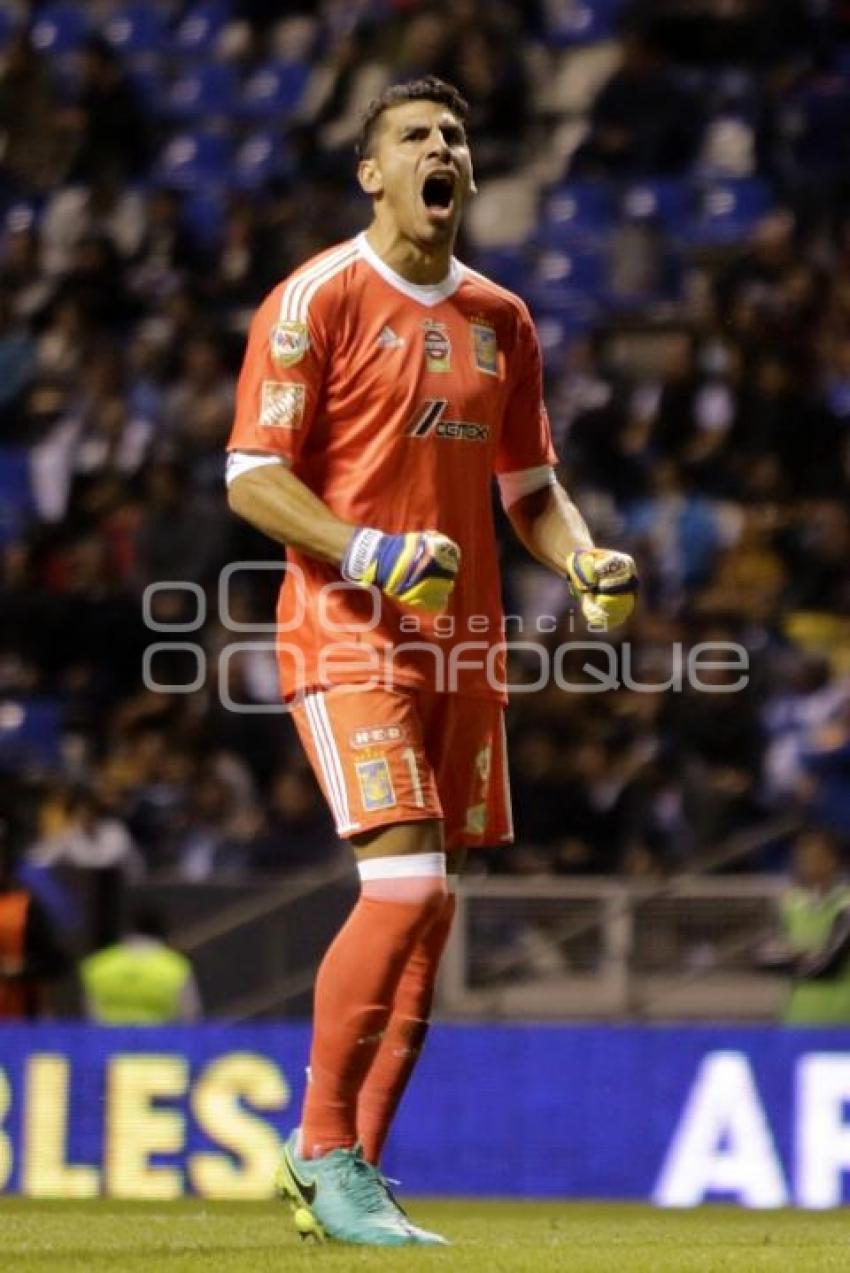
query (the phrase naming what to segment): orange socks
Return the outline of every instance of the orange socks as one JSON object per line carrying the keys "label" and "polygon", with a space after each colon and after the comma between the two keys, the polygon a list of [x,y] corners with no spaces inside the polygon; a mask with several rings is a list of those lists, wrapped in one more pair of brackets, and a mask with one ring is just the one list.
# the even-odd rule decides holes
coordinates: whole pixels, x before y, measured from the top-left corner
{"label": "orange socks", "polygon": [[364,893],[329,949],[320,968],[315,987],[314,1028],[309,1077],[302,1120],[302,1151],[306,1157],[317,1157],[336,1148],[353,1146],[358,1139],[357,1106],[359,1093],[377,1053],[393,1009],[397,988],[419,939],[443,909],[447,895],[444,875],[431,877],[418,891],[417,900],[393,901],[368,896],[369,885],[364,881]]}
{"label": "orange socks", "polygon": [[401,975],[387,1028],[359,1094],[357,1105],[357,1137],[363,1146],[366,1159],[377,1166],[393,1118],[416,1064],[427,1034],[438,968],[450,931],[456,908],[456,896],[448,894],[434,919],[420,935]]}

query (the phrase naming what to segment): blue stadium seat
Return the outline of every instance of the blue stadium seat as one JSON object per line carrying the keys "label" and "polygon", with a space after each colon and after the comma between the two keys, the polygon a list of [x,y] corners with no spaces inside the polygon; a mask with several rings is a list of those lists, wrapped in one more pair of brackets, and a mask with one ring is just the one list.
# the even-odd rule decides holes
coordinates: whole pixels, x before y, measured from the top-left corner
{"label": "blue stadium seat", "polygon": [[273,120],[293,112],[299,104],[310,74],[310,65],[300,62],[267,62],[255,70],[243,84],[238,108],[241,116],[247,120],[261,122]]}
{"label": "blue stadium seat", "polygon": [[699,246],[722,246],[739,242],[747,237],[756,223],[770,208],[773,202],[769,187],[758,177],[712,183],[702,191],[697,215],[689,227],[688,236],[691,242]]}
{"label": "blue stadium seat", "polygon": [[168,29],[162,15],[154,5],[136,3],[122,6],[110,14],[103,27],[103,35],[112,47],[125,58],[137,58],[142,55],[164,53],[168,46]]}
{"label": "blue stadium seat", "polygon": [[694,195],[692,187],[687,180],[678,178],[652,178],[633,183],[624,191],[622,202],[622,213],[627,219],[641,221],[649,220],[656,221],[673,234],[685,232],[694,209]]}
{"label": "blue stadium seat", "polygon": [[59,703],[51,699],[21,698],[0,698],[0,769],[11,770],[53,769],[61,763],[61,709]]}
{"label": "blue stadium seat", "polygon": [[590,302],[582,303],[577,301],[571,306],[560,311],[550,312],[536,308],[534,317],[544,363],[547,367],[554,368],[564,360],[572,344],[594,326],[599,317],[599,308]]}
{"label": "blue stadium seat", "polygon": [[185,58],[202,58],[211,52],[222,30],[232,16],[232,7],[226,0],[203,0],[190,7],[179,23],[173,38],[173,52]]}
{"label": "blue stadium seat", "polygon": [[617,220],[617,201],[614,187],[606,181],[576,181],[552,190],[543,202],[540,224],[536,238],[540,245],[555,249],[583,243],[595,243],[604,239]]}
{"label": "blue stadium seat", "polygon": [[8,44],[19,28],[21,24],[19,18],[10,8],[5,5],[0,5],[0,49],[4,48]]}
{"label": "blue stadium seat", "polygon": [[295,175],[296,169],[292,156],[278,133],[262,131],[246,136],[237,148],[234,158],[232,177],[233,184],[243,190],[260,189],[273,181],[289,178]]}
{"label": "blue stadium seat", "polygon": [[77,52],[93,32],[82,5],[66,3],[46,4],[38,13],[31,28],[31,41],[37,52],[50,56],[61,56]]}
{"label": "blue stadium seat", "polygon": [[40,214],[40,208],[37,203],[21,200],[7,206],[2,217],[2,231],[14,234],[28,231],[38,222]]}
{"label": "blue stadium seat", "polygon": [[165,76],[161,62],[157,57],[143,55],[137,59],[129,61],[126,68],[128,77],[143,108],[150,114],[156,116],[163,114],[166,107],[166,91]]}
{"label": "blue stadium seat", "polygon": [[223,235],[226,207],[225,195],[221,186],[192,186],[186,193],[183,200],[183,220],[195,239],[208,251],[216,250],[220,246]]}
{"label": "blue stadium seat", "polygon": [[523,293],[529,277],[528,264],[525,250],[520,247],[500,247],[477,251],[471,263],[473,268],[502,286],[514,292]]}
{"label": "blue stadium seat", "polygon": [[625,5],[625,0],[554,0],[548,7],[545,37],[548,43],[557,46],[584,44],[613,38],[617,33],[618,18]]}
{"label": "blue stadium seat", "polygon": [[207,119],[217,116],[231,117],[237,92],[237,82],[233,69],[229,66],[213,62],[185,70],[172,83],[166,96],[165,113],[175,119],[190,122],[197,119]]}
{"label": "blue stadium seat", "polygon": [[569,252],[547,251],[541,254],[536,261],[525,295],[532,307],[546,313],[571,314],[587,300],[593,301],[604,295],[607,285],[608,266],[605,254],[597,249],[581,249]]}
{"label": "blue stadium seat", "polygon": [[157,160],[155,176],[160,183],[190,190],[197,186],[225,184],[231,168],[231,143],[229,137],[219,133],[199,131],[178,133],[165,145]]}
{"label": "blue stadium seat", "polygon": [[847,164],[847,122],[850,117],[850,77],[843,79],[834,75],[824,75],[806,80],[781,103],[779,111],[779,131],[784,141],[791,167],[797,172],[815,175],[825,172],[845,171]]}

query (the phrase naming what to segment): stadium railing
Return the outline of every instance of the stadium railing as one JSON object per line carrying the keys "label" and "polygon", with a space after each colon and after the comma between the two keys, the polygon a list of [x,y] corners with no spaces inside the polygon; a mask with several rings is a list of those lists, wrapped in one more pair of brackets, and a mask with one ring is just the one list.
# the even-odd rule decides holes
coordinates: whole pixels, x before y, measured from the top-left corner
{"label": "stadium railing", "polygon": [[[770,844],[794,831],[795,821],[783,817],[732,838],[679,874],[660,881],[629,880],[621,877],[466,877],[460,889],[458,916],[444,961],[438,997],[438,1013],[450,1019],[762,1020],[776,1018],[785,980],[758,968],[757,949],[774,924],[776,903],[787,882],[784,877],[761,874],[712,875],[732,865],[739,870]],[[164,912],[173,938],[194,959],[208,1015],[232,1021],[308,1015],[316,964],[350,906],[358,885],[350,862],[343,856],[322,870],[285,879],[196,884],[162,879],[135,890]]]}

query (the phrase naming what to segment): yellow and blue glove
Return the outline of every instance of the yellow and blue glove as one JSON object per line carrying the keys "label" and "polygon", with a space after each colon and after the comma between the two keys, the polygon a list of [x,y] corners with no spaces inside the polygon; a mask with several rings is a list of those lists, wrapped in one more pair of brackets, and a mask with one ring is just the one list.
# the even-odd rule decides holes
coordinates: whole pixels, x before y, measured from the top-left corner
{"label": "yellow and blue glove", "polygon": [[635,563],[632,557],[619,551],[601,548],[591,548],[570,553],[567,560],[566,571],[573,594],[579,602],[586,622],[593,627],[614,628],[625,622],[634,609],[638,583]]}
{"label": "yellow and blue glove", "polygon": [[345,580],[366,587],[374,584],[388,596],[411,607],[430,612],[437,612],[444,609],[453,590],[460,565],[460,550],[457,544],[446,536],[434,530],[396,534],[387,534],[372,528],[364,527],[357,530],[350,541],[341,565],[341,572]]}

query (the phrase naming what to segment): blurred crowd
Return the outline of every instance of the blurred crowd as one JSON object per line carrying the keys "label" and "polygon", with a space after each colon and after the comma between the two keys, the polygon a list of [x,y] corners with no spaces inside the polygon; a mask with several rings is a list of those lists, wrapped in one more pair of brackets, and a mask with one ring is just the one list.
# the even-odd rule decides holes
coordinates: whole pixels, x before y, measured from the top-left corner
{"label": "blurred crowd", "polygon": [[[541,613],[560,617],[547,646],[573,644],[564,661],[574,687],[515,694],[509,717],[518,848],[480,858],[481,870],[658,875],[715,858],[751,869],[784,864],[787,815],[850,831],[850,4],[797,0],[586,0],[299,3],[0,4],[0,792],[5,837],[34,870],[58,866],[199,880],[296,870],[333,861],[340,850],[287,718],[275,714],[276,676],[270,653],[249,649],[221,660],[233,632],[271,621],[277,551],[226,512],[222,468],[242,347],[253,307],[294,264],[363,226],[369,209],[354,188],[352,146],[361,109],[388,82],[431,70],[455,82],[471,102],[470,127],[481,191],[458,254],[525,293],[541,326],[551,413],[566,483],[601,538],[635,552],[643,576],[639,614],[611,654],[574,624],[565,590],[504,533],[506,608],[530,630]],[[676,671],[700,643],[727,650],[695,685]],[[231,561],[269,562],[270,568],[240,575],[221,614],[218,574]],[[525,650],[511,661],[520,691],[536,674]],[[614,659],[621,689],[602,695],[593,686]],[[144,589],[170,579],[198,586],[156,590],[143,614]],[[736,857],[735,840],[753,833],[756,852]],[[749,662],[745,687],[730,659]]]}

